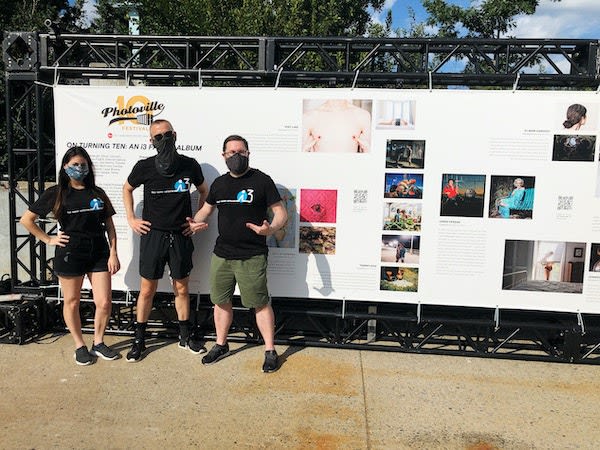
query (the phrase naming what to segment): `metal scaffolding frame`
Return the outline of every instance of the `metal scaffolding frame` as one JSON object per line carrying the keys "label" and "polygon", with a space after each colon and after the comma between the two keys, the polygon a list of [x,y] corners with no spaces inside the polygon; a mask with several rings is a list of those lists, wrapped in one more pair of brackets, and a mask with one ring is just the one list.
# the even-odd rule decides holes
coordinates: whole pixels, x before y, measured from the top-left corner
{"label": "metal scaffolding frame", "polygon": [[[425,88],[459,86],[502,89],[535,88],[566,89],[597,89],[600,82],[600,56],[598,40],[520,39],[435,39],[252,37],[126,36],[12,32],[5,32],[2,51],[5,68],[7,139],[9,174],[9,210],[11,277],[14,291],[43,296],[48,306],[47,323],[60,328],[60,302],[44,246],[18,228],[19,213],[39,197],[47,182],[54,181],[54,135],[52,86],[59,84],[90,84],[97,80],[119,80],[125,84],[245,86]],[[600,364],[600,315],[405,304],[391,304],[369,301],[324,300],[273,298],[277,319],[277,343],[318,346]],[[108,332],[127,335],[132,333],[136,292],[114,292],[113,313]],[[231,339],[255,344],[261,341],[251,311],[243,308],[235,298],[236,316]],[[214,337],[211,304],[205,295],[192,296],[197,331],[209,339]],[[164,311],[171,309],[172,296],[158,295],[152,319],[155,335],[171,336],[174,319]],[[87,302],[84,295],[82,310],[84,328],[93,321],[93,302]]]}

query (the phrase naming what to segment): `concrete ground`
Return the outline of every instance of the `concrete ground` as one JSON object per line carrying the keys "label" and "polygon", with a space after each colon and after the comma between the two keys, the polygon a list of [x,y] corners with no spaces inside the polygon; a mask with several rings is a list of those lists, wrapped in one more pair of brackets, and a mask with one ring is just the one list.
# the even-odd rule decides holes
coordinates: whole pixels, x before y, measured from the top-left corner
{"label": "concrete ground", "polygon": [[[138,363],[99,360],[93,366],[81,367],[74,364],[72,339],[68,335],[48,336],[24,346],[0,344],[0,449],[184,449],[188,448],[219,449],[598,449],[600,441],[600,367],[594,366],[366,351],[278,346],[283,364],[278,372],[264,375],[261,371],[263,348],[232,343],[233,354],[211,366],[202,366],[200,357],[178,348],[174,341],[154,340],[147,356]],[[131,340],[126,337],[108,336],[105,341],[125,355]]]}

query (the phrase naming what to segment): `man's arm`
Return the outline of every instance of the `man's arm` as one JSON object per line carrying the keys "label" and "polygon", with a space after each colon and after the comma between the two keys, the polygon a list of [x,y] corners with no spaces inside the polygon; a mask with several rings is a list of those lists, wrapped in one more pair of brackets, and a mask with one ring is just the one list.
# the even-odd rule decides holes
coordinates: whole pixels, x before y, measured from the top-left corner
{"label": "man's arm", "polygon": [[196,213],[193,218],[188,217],[187,220],[191,234],[193,234],[198,231],[203,231],[207,229],[208,225],[207,221],[209,216],[214,212],[215,206],[210,204],[203,200],[203,204],[201,208]]}
{"label": "man's arm", "polygon": [[208,195],[208,186],[206,182],[207,181],[203,181],[201,185],[197,186],[196,187],[199,194],[198,201],[198,210],[202,209],[203,206]]}
{"label": "man's arm", "polygon": [[145,221],[135,216],[133,206],[133,192],[135,188],[126,181],[123,187],[123,202],[125,209],[128,223],[135,233],[139,235],[148,233],[150,229],[151,224],[149,221]]}
{"label": "man's arm", "polygon": [[246,223],[246,227],[250,228],[252,230],[257,234],[267,236],[271,235],[277,231],[284,227],[287,221],[287,211],[282,201],[280,201],[270,206],[273,213],[273,218],[270,224],[266,219],[261,225],[257,225],[250,223]]}
{"label": "man's arm", "polygon": [[[198,192],[198,211],[202,209],[203,206],[208,195],[208,188],[207,184],[204,180],[201,185],[195,185]],[[194,221],[191,217],[186,217],[186,222],[182,226],[182,234],[185,236],[189,236],[193,235],[197,231],[201,231],[206,228],[199,229],[197,226],[193,228]]]}

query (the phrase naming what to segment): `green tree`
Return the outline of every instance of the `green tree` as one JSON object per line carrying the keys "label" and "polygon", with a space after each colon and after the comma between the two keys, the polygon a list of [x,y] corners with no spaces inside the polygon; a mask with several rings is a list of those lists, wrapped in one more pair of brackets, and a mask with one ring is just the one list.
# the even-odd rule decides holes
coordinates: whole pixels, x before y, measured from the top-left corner
{"label": "green tree", "polygon": [[96,15],[90,26],[89,31],[94,34],[128,34],[129,30],[128,19],[128,15],[130,8],[128,2],[117,0],[98,0],[96,4]]}
{"label": "green tree", "polygon": [[[68,0],[48,0],[44,1],[34,0],[3,0],[0,4],[0,29],[10,32],[22,32],[47,31],[45,24],[46,19],[50,19],[56,28],[65,32],[80,32],[84,26],[83,7],[84,0],[76,0],[71,6]],[[8,169],[7,164],[6,118],[5,114],[6,108],[6,101],[4,59],[0,63],[0,112],[0,159],[0,174],[6,174]],[[0,41],[4,41],[4,34],[1,34]],[[19,51],[19,49],[11,49],[12,50]]]}
{"label": "green tree", "polygon": [[200,0],[182,0],[176,3],[169,0],[136,0],[136,4],[140,13],[141,34],[170,35],[241,36],[364,36],[367,30],[370,20],[369,8],[380,10],[385,0]]}
{"label": "green tree", "polygon": [[515,27],[517,16],[522,14],[529,15],[534,14],[541,0],[484,0],[477,2],[471,2],[473,6],[463,7],[452,4],[445,0],[422,0],[422,4],[429,15],[426,24],[437,28],[439,37],[466,37],[491,38],[510,37],[505,35]]}
{"label": "green tree", "polygon": [[48,0],[44,1],[34,0],[3,0],[0,9],[0,23],[1,29],[9,31],[42,31],[47,30],[43,23],[47,19],[52,20],[56,25],[60,29],[67,32],[76,32],[81,30],[82,26],[82,9],[84,0],[76,0],[73,5],[70,5],[68,0]]}

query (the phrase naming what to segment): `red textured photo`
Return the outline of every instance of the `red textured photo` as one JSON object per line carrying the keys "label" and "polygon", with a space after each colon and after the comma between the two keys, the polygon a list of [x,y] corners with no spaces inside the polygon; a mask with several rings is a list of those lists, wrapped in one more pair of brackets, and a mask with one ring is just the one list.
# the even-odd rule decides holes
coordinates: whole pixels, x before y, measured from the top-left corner
{"label": "red textured photo", "polygon": [[300,204],[300,221],[314,223],[336,223],[337,199],[337,190],[331,190],[307,189],[301,189]]}

